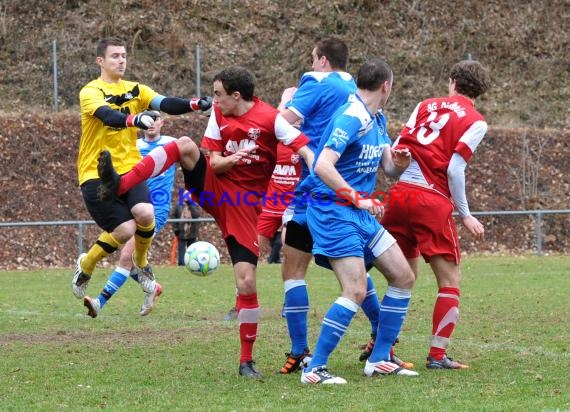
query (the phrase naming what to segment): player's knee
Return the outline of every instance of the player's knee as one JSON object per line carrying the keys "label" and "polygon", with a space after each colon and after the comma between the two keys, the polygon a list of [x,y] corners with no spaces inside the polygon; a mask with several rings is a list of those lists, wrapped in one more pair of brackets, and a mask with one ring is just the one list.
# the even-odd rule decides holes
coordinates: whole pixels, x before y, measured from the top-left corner
{"label": "player's knee", "polygon": [[196,143],[188,136],[182,136],[177,140],[177,144],[180,152],[180,162],[183,167],[189,170],[193,170],[200,157],[200,150]]}
{"label": "player's knee", "polygon": [[283,257],[282,266],[282,277],[283,281],[292,280],[300,280],[304,279],[308,269],[308,267],[312,259],[312,254],[304,252],[288,245],[284,244],[282,248]]}
{"label": "player's knee", "polygon": [[343,290],[342,295],[347,298],[354,302],[360,306],[364,300],[366,296],[366,292],[367,292],[365,283],[354,284],[349,286],[345,286]]}
{"label": "player's knee", "polygon": [[361,305],[364,300],[366,296],[366,288],[362,288],[355,291],[354,298],[353,300],[359,305]]}
{"label": "player's knee", "polygon": [[126,243],[136,232],[136,223],[134,219],[132,219],[122,223],[115,228],[111,233],[118,242],[122,244]]}
{"label": "player's knee", "polygon": [[399,268],[395,272],[397,278],[394,283],[397,283],[397,287],[408,289],[412,289],[416,281],[416,277],[414,272],[412,268],[403,257],[400,262]]}
{"label": "player's knee", "polygon": [[242,286],[247,293],[256,293],[256,283],[255,274],[253,273],[244,278],[243,281]]}
{"label": "player's knee", "polygon": [[251,268],[244,269],[243,263],[240,265],[234,265],[234,270],[236,279],[236,287],[238,294],[243,295],[248,295],[252,294],[257,293],[255,269]]}
{"label": "player's knee", "polygon": [[416,279],[416,277],[414,273],[410,267],[404,274],[402,278],[402,287],[408,289],[412,289],[415,283]]}
{"label": "player's knee", "polygon": [[152,223],[155,219],[154,208],[152,204],[148,203],[137,203],[131,210],[131,212],[135,218],[136,222],[141,225],[148,225]]}
{"label": "player's knee", "polygon": [[177,143],[181,156],[182,156],[190,154],[195,154],[196,151],[199,150],[198,147],[190,137],[186,136],[183,136],[177,139]]}

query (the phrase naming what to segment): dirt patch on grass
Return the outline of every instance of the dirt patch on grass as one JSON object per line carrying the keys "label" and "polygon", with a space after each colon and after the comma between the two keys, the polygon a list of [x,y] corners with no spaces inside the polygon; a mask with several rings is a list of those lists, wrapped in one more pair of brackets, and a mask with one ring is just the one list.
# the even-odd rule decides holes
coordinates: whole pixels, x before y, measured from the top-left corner
{"label": "dirt patch on grass", "polygon": [[132,347],[153,343],[182,342],[188,339],[196,339],[199,335],[211,337],[224,332],[224,330],[216,327],[212,327],[210,321],[203,324],[198,323],[190,328],[156,329],[104,331],[82,332],[72,332],[62,331],[35,333],[12,333],[0,334],[0,346],[4,345],[17,344],[28,346],[37,344],[46,345],[54,345],[59,346],[69,344],[88,344],[89,346],[100,345],[106,346],[111,344]]}

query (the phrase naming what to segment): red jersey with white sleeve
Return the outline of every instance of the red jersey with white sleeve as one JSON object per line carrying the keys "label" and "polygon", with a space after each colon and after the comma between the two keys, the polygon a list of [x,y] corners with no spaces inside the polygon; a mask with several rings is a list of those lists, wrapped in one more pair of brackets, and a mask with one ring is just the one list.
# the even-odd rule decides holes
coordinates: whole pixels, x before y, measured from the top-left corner
{"label": "red jersey with white sleeve", "polygon": [[409,167],[400,177],[400,181],[426,185],[450,198],[451,197],[447,174],[449,163],[454,153],[459,153],[467,163],[487,131],[487,124],[484,118],[474,107],[472,100],[459,94],[454,96],[427,99],[418,104],[394,144],[396,148],[409,148],[413,159]]}
{"label": "red jersey with white sleeve", "polygon": [[302,171],[302,164],[300,160],[300,155],[296,153],[289,147],[279,142],[277,149],[277,162],[262,202],[262,210],[257,222],[257,233],[271,239],[283,224],[282,218],[285,211],[294,198],[294,191],[300,179]]}
{"label": "red jersey with white sleeve", "polygon": [[266,192],[266,200],[262,206],[262,213],[268,213],[277,214],[281,216],[292,200],[295,188],[299,181],[301,176],[301,166],[300,155],[295,152],[289,147],[279,142],[277,149],[277,160],[268,186]]}
{"label": "red jersey with white sleeve", "polygon": [[295,152],[308,143],[309,139],[297,129],[289,124],[279,113],[277,109],[254,96],[254,106],[242,116],[223,116],[218,106],[214,104],[212,113],[202,140],[202,147],[211,151],[221,152],[222,156],[228,156],[244,148],[258,146],[258,148],[242,159],[222,175],[244,189],[261,193],[265,191],[275,166],[277,145],[278,141],[289,147]]}

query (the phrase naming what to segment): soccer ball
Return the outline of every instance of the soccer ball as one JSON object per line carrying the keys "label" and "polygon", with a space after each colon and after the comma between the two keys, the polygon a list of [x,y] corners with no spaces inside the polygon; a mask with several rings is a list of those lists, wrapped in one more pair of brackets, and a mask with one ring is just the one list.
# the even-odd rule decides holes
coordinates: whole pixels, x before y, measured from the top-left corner
{"label": "soccer ball", "polygon": [[207,276],[212,274],[218,267],[220,263],[220,256],[216,247],[209,242],[199,241],[198,242],[192,243],[186,250],[184,257],[185,266],[190,273],[199,276]]}

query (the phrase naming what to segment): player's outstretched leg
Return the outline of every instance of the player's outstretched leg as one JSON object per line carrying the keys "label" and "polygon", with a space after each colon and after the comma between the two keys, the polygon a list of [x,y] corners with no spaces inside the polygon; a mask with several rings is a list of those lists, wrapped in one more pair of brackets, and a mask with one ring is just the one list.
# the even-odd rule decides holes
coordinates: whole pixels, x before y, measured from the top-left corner
{"label": "player's outstretched leg", "polygon": [[100,154],[98,160],[98,173],[102,183],[99,189],[99,196],[101,200],[107,200],[117,195],[120,183],[120,175],[116,171],[113,164],[110,152],[107,150],[103,150]]}

